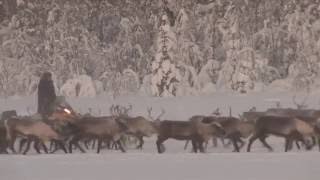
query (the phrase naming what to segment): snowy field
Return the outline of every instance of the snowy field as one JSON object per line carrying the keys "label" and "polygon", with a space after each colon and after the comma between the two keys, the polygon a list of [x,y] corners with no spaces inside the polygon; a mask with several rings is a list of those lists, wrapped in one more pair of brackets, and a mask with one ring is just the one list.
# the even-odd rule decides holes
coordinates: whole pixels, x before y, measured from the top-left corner
{"label": "snowy field", "polygon": [[[41,155],[31,152],[27,156],[19,155],[0,155],[0,180],[88,180],[109,179],[113,180],[124,179],[139,180],[143,179],[152,180],[162,180],[166,179],[179,180],[215,179],[220,180],[224,179],[233,180],[318,180],[320,176],[320,155],[317,148],[308,152],[294,148],[292,152],[284,153],[283,139],[277,138],[266,139],[276,151],[269,152],[257,141],[253,145],[251,154],[243,151],[239,153],[232,153],[232,147],[224,148],[220,145],[216,149],[209,145],[207,154],[196,154],[190,153],[190,149],[184,150],[184,142],[169,140],[165,142],[166,150],[165,154],[156,154],[155,137],[147,139],[143,150],[136,150],[131,147],[127,147],[127,153],[121,153],[117,151],[103,150],[101,154],[96,154],[92,150],[85,154],[78,152],[66,155],[62,153],[47,155]],[[216,94],[211,96],[171,98],[125,97],[114,99],[104,97],[73,99],[67,99],[75,109],[83,113],[88,112],[92,107],[92,114],[109,114],[108,110],[111,104],[133,105],[132,115],[146,115],[146,107],[153,106],[155,116],[159,113],[161,108],[167,111],[162,119],[186,120],[191,116],[197,114],[208,115],[219,106],[224,115],[229,114],[229,106],[232,106],[232,114],[236,116],[240,113],[254,106],[259,110],[264,110],[269,107],[275,107],[274,100],[279,99],[283,107],[294,107],[292,100],[292,94],[282,93],[258,93],[249,95],[229,94]],[[0,110],[17,109],[19,114],[26,114],[35,112],[35,97],[27,97],[23,98],[17,98],[1,99],[0,104]],[[319,108],[319,96],[313,95],[308,98],[307,103],[310,108]],[[302,99],[303,95],[297,96],[297,100]]]}

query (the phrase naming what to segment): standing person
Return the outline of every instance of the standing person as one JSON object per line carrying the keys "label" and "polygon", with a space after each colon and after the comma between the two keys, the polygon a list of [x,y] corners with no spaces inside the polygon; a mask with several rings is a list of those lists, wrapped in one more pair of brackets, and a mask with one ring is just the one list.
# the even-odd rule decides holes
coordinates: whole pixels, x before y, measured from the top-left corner
{"label": "standing person", "polygon": [[43,116],[43,117],[47,117],[51,115],[53,112],[53,106],[56,99],[56,95],[54,86],[52,78],[52,74],[50,72],[46,72],[42,74],[40,81],[38,85],[38,108],[37,112]]}

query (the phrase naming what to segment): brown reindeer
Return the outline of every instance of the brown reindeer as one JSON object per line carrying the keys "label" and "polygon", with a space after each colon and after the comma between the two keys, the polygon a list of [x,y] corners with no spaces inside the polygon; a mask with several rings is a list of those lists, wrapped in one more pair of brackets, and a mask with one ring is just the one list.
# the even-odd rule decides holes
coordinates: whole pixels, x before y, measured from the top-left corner
{"label": "brown reindeer", "polygon": [[[118,119],[121,119],[126,122],[128,130],[127,128],[126,133],[135,137],[139,140],[139,145],[135,148],[140,149],[142,149],[144,142],[143,137],[151,137],[152,135],[157,133],[157,130],[155,124],[156,123],[154,119],[152,118],[151,114],[152,108],[150,108],[146,111],[148,111],[148,116],[150,119],[151,120],[145,119],[147,118],[141,116],[133,117],[128,116],[127,114],[118,116]],[[162,108],[162,111],[160,115],[155,119],[159,120],[161,118],[160,117],[164,115],[165,112]]]}
{"label": "brown reindeer", "polygon": [[165,150],[165,146],[164,148],[163,142],[170,138],[172,138],[178,140],[191,140],[194,152],[198,152],[198,150],[201,152],[205,152],[204,150],[203,143],[209,140],[214,135],[222,135],[226,132],[224,130],[219,123],[214,122],[212,123],[202,123],[196,124],[190,121],[181,121],[163,120],[165,121],[160,121],[157,126],[158,132],[158,138],[156,142],[157,148],[159,153],[163,153]]}
{"label": "brown reindeer", "polygon": [[[201,122],[208,123],[216,122],[220,124],[222,124],[221,125],[225,131],[225,135],[223,137],[227,139],[230,139],[234,147],[234,151],[239,152],[242,147],[243,147],[244,143],[245,142],[241,139],[243,138],[247,138],[253,131],[253,123],[248,122],[240,121],[240,119],[233,117],[222,117],[224,116],[218,117],[209,116],[202,119]],[[240,143],[240,146],[237,144]]]}
{"label": "brown reindeer", "polygon": [[70,124],[72,129],[73,135],[69,143],[69,152],[72,153],[72,146],[74,145],[79,148],[81,152],[86,152],[79,144],[79,140],[90,139],[97,139],[98,142],[97,153],[99,153],[101,149],[102,144],[105,140],[116,142],[122,152],[126,152],[122,145],[120,139],[125,132],[128,128],[127,127],[126,122],[122,121],[122,119],[118,119],[113,116],[103,116],[101,117],[81,117],[75,121]]}
{"label": "brown reindeer", "polygon": [[[208,116],[202,115],[196,115],[192,116],[189,120],[195,122],[201,122],[204,118],[209,117],[218,117],[222,114],[221,113],[219,108],[217,108],[211,113],[212,114]],[[212,138],[212,142],[214,147],[217,147],[218,143],[218,137],[214,136]],[[188,145],[190,141],[188,139],[185,144],[184,149],[186,150]],[[221,136],[220,139],[223,145],[226,145],[223,138]],[[205,142],[205,148],[207,148],[208,142]],[[231,109],[230,112],[231,114]]]}
{"label": "brown reindeer", "polygon": [[51,141],[56,143],[64,152],[67,152],[64,146],[64,144],[59,134],[56,130],[53,125],[53,119],[56,121],[61,121],[69,119],[74,117],[72,113],[67,109],[57,108],[48,120],[44,120],[39,116],[41,118],[34,118],[37,116],[24,116],[12,117],[5,120],[4,123],[6,131],[6,137],[8,141],[9,147],[13,152],[15,152],[14,148],[14,144],[15,140],[19,137],[22,139],[20,143],[20,150],[24,144],[27,143],[27,147],[23,153],[26,154],[30,147],[31,142],[35,142],[34,147],[37,152],[40,153],[39,149],[39,145],[41,145],[46,153],[49,153],[44,143],[47,141]]}
{"label": "brown reindeer", "polygon": [[309,149],[313,146],[306,142],[306,138],[313,137],[315,133],[314,128],[307,123],[297,118],[288,117],[268,116],[261,116],[256,122],[254,128],[254,132],[248,143],[247,150],[249,153],[252,143],[258,138],[264,145],[266,147],[271,151],[273,150],[271,146],[266,142],[266,138],[270,135],[273,135],[285,138],[286,142],[285,147],[286,152],[291,149],[291,145],[294,140],[301,141],[306,145],[307,149]]}
{"label": "brown reindeer", "polygon": [[[33,141],[37,144],[41,144],[47,154],[49,152],[48,151],[44,144],[45,142],[50,141],[54,141],[58,143],[65,152],[66,152],[66,150],[62,142],[58,133],[49,126],[49,125],[42,121],[39,121],[27,118],[20,119],[19,117],[14,117],[12,118],[6,119],[4,123],[6,130],[6,137],[8,141],[11,148],[12,150],[15,139],[18,137],[21,137],[29,140],[28,141],[27,147],[23,153],[24,154],[26,154],[30,147],[30,143]],[[36,148],[37,152],[39,152],[40,151]]]}
{"label": "brown reindeer", "polygon": [[[295,104],[297,108],[296,109],[290,108],[269,108],[265,113],[265,115],[271,116],[290,117],[294,118],[294,117],[304,121],[310,125],[314,128],[317,134],[317,135],[312,138],[314,144],[316,143],[316,139],[318,139],[318,143],[319,149],[320,151],[320,121],[318,120],[320,117],[320,110],[312,109],[305,109],[307,108],[306,101],[309,95],[308,93],[307,95],[299,104],[296,100],[296,96],[293,96],[292,100],[294,104]],[[296,140],[296,144],[298,148],[299,149],[300,149],[300,145]]]}

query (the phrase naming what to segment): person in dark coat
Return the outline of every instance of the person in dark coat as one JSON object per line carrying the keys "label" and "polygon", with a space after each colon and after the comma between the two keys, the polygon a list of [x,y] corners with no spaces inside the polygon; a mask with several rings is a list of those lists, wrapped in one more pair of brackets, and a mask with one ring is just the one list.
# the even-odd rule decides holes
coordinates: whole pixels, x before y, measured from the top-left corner
{"label": "person in dark coat", "polygon": [[38,85],[38,111],[36,111],[44,117],[47,117],[51,115],[53,112],[53,105],[56,99],[56,95],[54,86],[51,73],[50,72],[46,72],[42,74],[40,81]]}

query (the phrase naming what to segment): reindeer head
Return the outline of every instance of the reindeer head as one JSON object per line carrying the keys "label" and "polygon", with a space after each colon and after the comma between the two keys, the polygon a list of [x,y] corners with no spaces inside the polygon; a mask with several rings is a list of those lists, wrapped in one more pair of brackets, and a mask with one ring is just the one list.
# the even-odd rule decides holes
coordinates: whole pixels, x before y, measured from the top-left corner
{"label": "reindeer head", "polygon": [[161,109],[161,111],[160,115],[157,115],[159,116],[155,118],[151,115],[152,111],[152,107],[148,107],[147,110],[148,114],[148,118],[153,121],[156,122],[160,122],[161,121],[160,118],[165,114],[165,110],[163,109]]}
{"label": "reindeer head", "polygon": [[211,124],[211,128],[212,127],[214,131],[213,130],[214,134],[214,135],[223,136],[227,133],[226,132],[225,130],[220,123],[216,122],[212,122]]}
{"label": "reindeer head", "polygon": [[128,107],[117,105],[112,105],[109,109],[111,115],[114,116],[122,116],[126,117],[129,116],[129,113],[132,109],[132,105],[130,104],[129,103]]}

